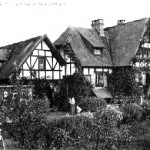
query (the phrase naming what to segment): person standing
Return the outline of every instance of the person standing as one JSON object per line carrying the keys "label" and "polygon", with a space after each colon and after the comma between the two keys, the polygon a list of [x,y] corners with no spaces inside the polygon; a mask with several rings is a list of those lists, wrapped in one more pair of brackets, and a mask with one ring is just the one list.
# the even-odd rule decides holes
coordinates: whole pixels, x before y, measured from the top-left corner
{"label": "person standing", "polygon": [[70,107],[70,114],[73,115],[75,114],[75,101],[74,97],[72,97],[69,99]]}
{"label": "person standing", "polygon": [[51,84],[47,87],[47,94],[46,94],[49,100],[49,108],[52,108],[54,105],[54,88],[53,83],[49,83]]}
{"label": "person standing", "polygon": [[2,130],[0,128],[0,149],[5,150],[5,146],[4,141],[2,134]]}

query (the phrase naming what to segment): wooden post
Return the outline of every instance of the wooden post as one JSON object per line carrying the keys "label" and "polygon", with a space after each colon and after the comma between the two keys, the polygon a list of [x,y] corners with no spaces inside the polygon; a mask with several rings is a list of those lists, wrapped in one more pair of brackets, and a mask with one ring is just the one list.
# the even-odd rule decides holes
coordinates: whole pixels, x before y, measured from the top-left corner
{"label": "wooden post", "polygon": [[68,100],[68,77],[67,80],[67,92],[66,90],[67,94],[67,102]]}

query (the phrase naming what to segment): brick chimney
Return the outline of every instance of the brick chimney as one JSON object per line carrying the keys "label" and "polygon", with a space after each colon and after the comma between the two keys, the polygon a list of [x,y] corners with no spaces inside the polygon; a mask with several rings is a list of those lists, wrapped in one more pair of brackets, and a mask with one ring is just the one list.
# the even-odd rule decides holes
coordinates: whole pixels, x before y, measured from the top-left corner
{"label": "brick chimney", "polygon": [[117,23],[117,25],[121,25],[125,23],[125,20],[118,20]]}
{"label": "brick chimney", "polygon": [[91,25],[92,27],[92,29],[96,30],[100,36],[105,36],[104,31],[104,24],[103,19],[96,19],[98,20],[93,20]]}

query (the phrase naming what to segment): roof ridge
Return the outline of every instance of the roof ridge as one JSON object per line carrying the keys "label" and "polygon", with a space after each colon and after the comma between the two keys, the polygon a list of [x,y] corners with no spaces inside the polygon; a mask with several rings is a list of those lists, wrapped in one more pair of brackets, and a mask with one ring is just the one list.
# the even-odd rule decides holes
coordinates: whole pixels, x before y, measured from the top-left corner
{"label": "roof ridge", "polygon": [[45,36],[47,34],[42,35],[44,36],[40,35],[42,36],[38,36],[28,39],[17,42],[15,42],[11,44],[5,45],[0,47],[0,49],[11,46],[16,44],[20,44],[19,43],[31,40],[38,38],[41,38]]}
{"label": "roof ridge", "polygon": [[[147,22],[150,18],[150,17],[146,17],[144,18],[143,18],[131,21],[124,23],[123,25],[127,25],[133,23],[144,20],[148,19],[147,20]],[[116,23],[116,25],[104,28],[104,30],[108,30],[108,29],[121,26],[121,25],[117,25]]]}

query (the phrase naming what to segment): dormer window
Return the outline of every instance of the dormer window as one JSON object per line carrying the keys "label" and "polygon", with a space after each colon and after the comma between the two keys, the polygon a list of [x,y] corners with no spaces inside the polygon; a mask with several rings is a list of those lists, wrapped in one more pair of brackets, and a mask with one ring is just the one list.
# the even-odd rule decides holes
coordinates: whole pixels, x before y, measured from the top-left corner
{"label": "dormer window", "polygon": [[93,52],[94,55],[98,56],[102,56],[102,49],[94,49]]}

